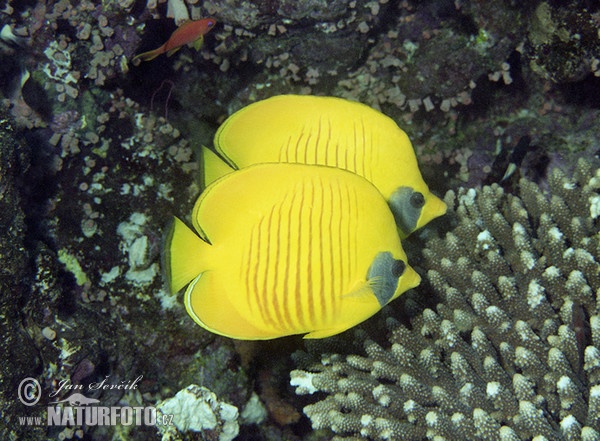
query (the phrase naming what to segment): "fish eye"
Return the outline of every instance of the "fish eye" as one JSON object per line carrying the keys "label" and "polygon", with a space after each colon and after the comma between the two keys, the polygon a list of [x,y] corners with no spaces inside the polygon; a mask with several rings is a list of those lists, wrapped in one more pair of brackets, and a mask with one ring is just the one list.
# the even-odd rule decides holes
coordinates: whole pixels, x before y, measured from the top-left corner
{"label": "fish eye", "polygon": [[394,260],[394,262],[391,269],[392,274],[395,278],[399,278],[404,272],[406,268],[406,264],[404,261],[400,260]]}
{"label": "fish eye", "polygon": [[411,206],[417,209],[419,209],[423,207],[425,203],[425,199],[422,193],[418,192],[414,192],[410,197],[410,202]]}
{"label": "fish eye", "polygon": [[213,27],[215,25],[215,21],[212,21],[212,20],[208,22],[207,25],[209,27]]}

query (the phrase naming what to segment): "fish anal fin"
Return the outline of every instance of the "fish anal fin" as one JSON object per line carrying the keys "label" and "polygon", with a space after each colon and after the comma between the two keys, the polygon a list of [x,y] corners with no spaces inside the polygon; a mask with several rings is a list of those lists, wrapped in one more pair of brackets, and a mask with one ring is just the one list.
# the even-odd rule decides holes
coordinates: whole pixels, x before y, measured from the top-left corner
{"label": "fish anal fin", "polygon": [[179,46],[167,51],[167,56],[169,57],[176,53],[177,52],[181,49],[181,46]]}
{"label": "fish anal fin", "polygon": [[258,340],[271,339],[279,336],[270,334],[252,325],[246,317],[238,311],[227,293],[227,289],[220,282],[223,275],[209,270],[194,279],[187,288],[185,295],[185,305],[188,313],[198,325],[213,333],[240,340]]}
{"label": "fish anal fin", "polygon": [[136,55],[132,60],[133,63],[137,60],[144,61],[148,61],[152,60],[162,53],[159,49],[149,51]]}

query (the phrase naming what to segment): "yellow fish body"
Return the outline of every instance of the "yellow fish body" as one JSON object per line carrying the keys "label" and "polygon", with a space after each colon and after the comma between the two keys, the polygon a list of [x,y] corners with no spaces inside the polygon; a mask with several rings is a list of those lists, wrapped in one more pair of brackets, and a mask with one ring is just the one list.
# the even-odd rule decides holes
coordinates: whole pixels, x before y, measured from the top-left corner
{"label": "yellow fish body", "polygon": [[217,156],[205,148],[203,154],[205,161],[205,183],[209,182],[229,170],[242,168],[255,163],[284,162],[327,165],[348,170],[365,177],[377,187],[388,202],[396,220],[402,238],[446,212],[446,205],[437,197],[430,192],[421,175],[412,145],[406,133],[389,117],[363,104],[334,97],[290,95],[280,95],[251,104],[230,116],[220,127],[215,135],[214,144],[216,151],[230,166],[223,164]]}
{"label": "yellow fish body", "polygon": [[304,338],[322,338],[342,332],[369,318],[383,306],[420,282],[420,277],[407,263],[393,217],[385,201],[374,186],[358,175],[331,167],[296,164],[258,164],[229,174],[210,185],[200,196],[193,209],[192,223],[199,236],[176,218],[167,242],[165,261],[171,291],[176,292],[189,283],[185,293],[185,304],[188,312],[197,323],[211,332],[238,339],[267,339],[296,334],[307,334]]}

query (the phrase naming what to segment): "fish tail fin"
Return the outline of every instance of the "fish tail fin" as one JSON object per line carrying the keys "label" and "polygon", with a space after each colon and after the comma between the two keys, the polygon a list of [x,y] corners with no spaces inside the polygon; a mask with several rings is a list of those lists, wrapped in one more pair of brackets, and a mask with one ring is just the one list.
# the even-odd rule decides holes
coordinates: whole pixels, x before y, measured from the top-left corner
{"label": "fish tail fin", "polygon": [[207,261],[206,255],[210,244],[204,241],[179,219],[175,217],[171,225],[167,230],[163,255],[163,267],[169,288],[172,293],[178,292],[200,274],[207,269],[206,265]]}
{"label": "fish tail fin", "polygon": [[149,51],[136,55],[132,60],[133,63],[137,60],[144,61],[148,61],[152,60],[162,53],[161,48],[162,50],[162,47],[157,49]]}
{"label": "fish tail fin", "polygon": [[220,178],[234,171],[234,169],[221,159],[218,155],[208,148],[202,145],[201,150],[201,155],[203,167],[203,182],[205,187]]}

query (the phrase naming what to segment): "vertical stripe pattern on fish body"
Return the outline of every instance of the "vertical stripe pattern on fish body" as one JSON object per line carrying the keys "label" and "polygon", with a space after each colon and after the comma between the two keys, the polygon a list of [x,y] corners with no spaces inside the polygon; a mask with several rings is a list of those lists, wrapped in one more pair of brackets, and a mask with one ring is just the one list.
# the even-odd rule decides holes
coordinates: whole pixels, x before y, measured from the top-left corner
{"label": "vertical stripe pattern on fish body", "polygon": [[341,332],[365,320],[390,301],[419,283],[420,277],[407,263],[393,217],[383,197],[371,183],[356,174],[333,167],[287,163],[253,165],[226,175],[209,186],[201,195],[193,208],[192,221],[199,238],[177,218],[169,236],[165,262],[172,291],[176,291],[189,283],[185,296],[186,309],[198,324],[215,333],[239,339],[265,339],[304,333],[306,338],[321,338]]}
{"label": "vertical stripe pattern on fish body", "polygon": [[[352,275],[356,273],[357,249],[352,244],[352,239],[357,233],[358,198],[354,188],[342,187],[339,182],[323,182],[317,179],[309,179],[302,182],[278,204],[274,206],[253,228],[247,250],[242,256],[243,283],[247,288],[246,304],[251,316],[257,315],[264,324],[278,331],[302,330],[307,332],[313,329],[333,325],[343,294],[351,289]],[[331,216],[324,216],[324,213],[335,213]]]}
{"label": "vertical stripe pattern on fish body", "polygon": [[372,130],[370,125],[366,125],[362,118],[351,121],[351,125],[348,131],[332,130],[332,125],[339,125],[338,121],[332,121],[329,115],[323,115],[318,118],[305,121],[299,132],[289,136],[280,146],[278,162],[285,162],[326,165],[343,169],[353,172],[373,182],[373,164],[377,164],[379,160],[379,149],[373,147],[379,144],[379,133]]}

